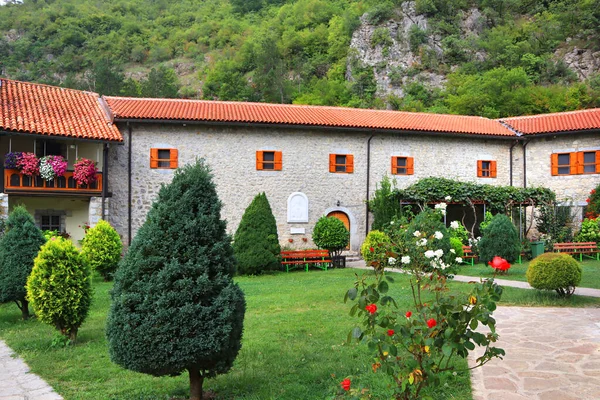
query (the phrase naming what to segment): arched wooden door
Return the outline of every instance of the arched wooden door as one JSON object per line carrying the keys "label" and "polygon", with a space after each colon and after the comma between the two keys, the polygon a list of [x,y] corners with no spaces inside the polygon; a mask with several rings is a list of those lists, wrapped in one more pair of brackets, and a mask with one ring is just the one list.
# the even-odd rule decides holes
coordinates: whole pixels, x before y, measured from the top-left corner
{"label": "arched wooden door", "polygon": [[[333,211],[328,214],[327,217],[334,217],[342,221],[347,230],[350,232],[350,220],[347,214],[341,211]],[[350,246],[349,242],[347,246],[346,245],[346,250],[349,250]]]}

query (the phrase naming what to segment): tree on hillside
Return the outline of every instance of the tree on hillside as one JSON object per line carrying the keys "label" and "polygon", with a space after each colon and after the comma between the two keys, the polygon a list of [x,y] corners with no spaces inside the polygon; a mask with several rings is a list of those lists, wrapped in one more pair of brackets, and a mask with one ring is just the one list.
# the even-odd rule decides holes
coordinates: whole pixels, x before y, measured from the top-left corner
{"label": "tree on hillside", "polygon": [[143,97],[156,98],[177,98],[178,96],[179,84],[175,70],[161,66],[157,68],[152,68],[147,78],[141,82],[141,94]]}
{"label": "tree on hillside", "polygon": [[243,292],[232,280],[235,269],[235,260],[224,220],[220,216],[221,205],[211,175],[202,160],[193,165],[188,165],[177,171],[171,184],[163,187],[116,273],[111,305],[107,322],[107,336],[111,360],[128,369],[156,376],[177,375],[187,370],[190,380],[191,400],[201,400],[204,379],[228,372],[241,347],[245,302]]}
{"label": "tree on hillside", "polygon": [[238,273],[243,275],[250,274],[259,274],[264,271],[277,270],[280,265],[280,250],[276,221],[265,193],[260,193],[253,200],[246,210],[235,234],[233,247],[238,264]]}
{"label": "tree on hillside", "polygon": [[36,226],[33,218],[23,206],[16,206],[6,221],[7,230],[0,242],[0,302],[14,301],[22,312],[23,319],[29,318],[29,304],[26,296],[27,292],[25,286],[34,264],[34,260],[45,240],[40,229]]}

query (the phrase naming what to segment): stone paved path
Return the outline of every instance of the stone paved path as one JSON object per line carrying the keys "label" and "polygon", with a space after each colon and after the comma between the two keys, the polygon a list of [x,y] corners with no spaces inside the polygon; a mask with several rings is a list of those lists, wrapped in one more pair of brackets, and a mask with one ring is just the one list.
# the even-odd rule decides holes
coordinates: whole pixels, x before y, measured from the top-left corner
{"label": "stone paved path", "polygon": [[[507,351],[504,360],[494,360],[480,368],[472,370],[472,383],[474,400],[551,400],[600,399],[600,308],[541,308],[519,307],[499,307],[494,313],[500,338],[497,346]],[[480,352],[469,358],[470,366],[474,361]]]}
{"label": "stone paved path", "polygon": [[25,362],[19,358],[14,358],[13,352],[4,342],[0,340],[0,400],[62,400],[63,398],[55,392],[46,382],[36,375],[29,372],[29,368]]}

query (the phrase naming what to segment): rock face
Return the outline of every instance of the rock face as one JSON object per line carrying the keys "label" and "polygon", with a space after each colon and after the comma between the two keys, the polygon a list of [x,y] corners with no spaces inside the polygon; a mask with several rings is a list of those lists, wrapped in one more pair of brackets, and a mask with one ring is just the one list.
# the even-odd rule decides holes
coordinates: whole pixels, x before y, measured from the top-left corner
{"label": "rock face", "polygon": [[560,49],[555,52],[555,57],[563,61],[571,70],[575,72],[580,80],[585,80],[589,78],[600,71],[600,51],[594,51],[590,49],[585,49],[575,46],[567,48],[569,50]]}

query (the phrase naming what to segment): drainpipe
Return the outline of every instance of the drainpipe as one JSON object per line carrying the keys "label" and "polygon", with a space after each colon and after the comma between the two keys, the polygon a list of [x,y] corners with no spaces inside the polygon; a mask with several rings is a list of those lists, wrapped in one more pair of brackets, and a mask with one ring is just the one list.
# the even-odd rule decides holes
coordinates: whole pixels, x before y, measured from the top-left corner
{"label": "drainpipe", "polygon": [[103,151],[102,182],[102,197],[101,218],[105,221],[105,215],[106,207],[105,203],[107,195],[108,171],[108,164],[107,160],[108,156],[108,143],[105,143],[103,147]]}
{"label": "drainpipe", "polygon": [[510,146],[509,153],[509,159],[510,173],[509,171],[510,179],[510,186],[513,186],[513,150],[515,146],[520,142],[516,141]]}
{"label": "drainpipe", "polygon": [[127,122],[128,136],[128,245],[131,245],[132,239],[132,177],[132,132],[133,130],[129,122]]}
{"label": "drainpipe", "polygon": [[526,149],[529,142],[529,140],[523,142],[523,187],[526,188],[527,186],[527,161],[526,163],[527,156]]}
{"label": "drainpipe", "polygon": [[366,175],[367,173],[366,180],[366,215],[365,222],[366,220],[365,232],[365,236],[369,230],[369,200],[370,178],[370,157],[371,141],[375,135],[372,133],[368,140],[367,145],[367,166]]}

